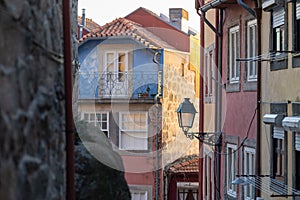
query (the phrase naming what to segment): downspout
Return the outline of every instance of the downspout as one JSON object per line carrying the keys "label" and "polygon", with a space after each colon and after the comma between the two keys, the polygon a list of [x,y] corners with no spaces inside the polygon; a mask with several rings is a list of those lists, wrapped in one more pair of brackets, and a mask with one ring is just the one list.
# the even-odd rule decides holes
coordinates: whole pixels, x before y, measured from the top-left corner
{"label": "downspout", "polygon": [[[197,9],[197,13],[201,18],[211,29],[216,35],[220,37],[221,35],[221,34],[210,22],[206,17],[206,11],[204,11],[200,8],[201,9]],[[200,12],[201,10],[201,14]],[[201,38],[201,35],[200,36]]]}
{"label": "downspout", "polygon": [[[255,174],[256,176],[260,175],[261,167],[261,132],[260,128],[261,124],[261,61],[258,61],[257,71],[257,126],[256,145],[256,151],[255,170]],[[258,55],[261,55],[261,16],[262,10],[258,1],[254,1],[256,2],[256,8],[257,24],[257,28],[258,38],[257,36],[258,44]],[[260,193],[259,186],[255,191],[255,196],[257,197],[261,195]]]}
{"label": "downspout", "polygon": [[249,7],[246,3],[241,0],[237,0],[237,3],[245,9],[252,15],[256,18],[256,14],[254,10]]}
{"label": "downspout", "polygon": [[[215,8],[210,3],[207,10],[201,9],[204,5],[204,1],[200,0],[200,7],[197,7],[196,3],[196,9],[199,16],[201,16],[203,26],[200,22],[200,102],[199,106],[200,114],[199,126],[200,132],[203,132],[204,126],[204,105],[203,88],[204,80],[203,82],[204,62],[204,21],[216,35],[216,42],[217,54],[215,60],[218,68],[217,79],[217,98],[216,115],[217,119],[216,126],[216,132],[221,133],[221,110],[222,88],[222,34],[223,10],[216,11],[216,23],[217,29],[207,20],[206,15],[206,11],[211,8]],[[221,135],[217,145],[216,143],[216,172],[217,176],[216,181],[216,199],[221,199],[220,186],[221,156],[220,157],[222,142],[222,135]],[[203,174],[203,158],[199,159],[199,176]],[[203,144],[201,144],[200,151],[200,156],[203,157],[203,153],[201,152],[201,148]],[[220,0],[215,3],[218,4],[223,2]],[[199,190],[201,183],[200,185],[201,178],[199,178]],[[219,17],[219,12],[221,13],[220,18]],[[201,193],[203,193],[202,190],[202,185],[201,188]]]}
{"label": "downspout", "polygon": [[74,130],[72,110],[72,76],[71,41],[71,37],[70,6],[70,1],[65,0],[63,3],[63,23],[64,57],[64,74],[65,82],[64,80],[65,88],[65,108],[66,126],[65,124],[66,132],[66,200],[75,200],[75,190],[74,177],[75,173],[74,162]]}
{"label": "downspout", "polygon": [[159,139],[158,135],[159,137],[158,122],[158,114],[159,104],[158,99],[160,96],[160,94],[156,94],[155,99],[156,115],[156,137],[155,135],[156,141],[156,168],[155,177],[156,181],[154,182],[156,182],[155,189],[155,200],[159,200],[159,158],[158,160],[159,152],[159,146],[158,148],[159,143]]}
{"label": "downspout", "polygon": [[[222,126],[221,128],[222,120],[222,54],[223,56],[222,51],[223,44],[222,46],[223,37],[222,39],[223,27],[223,9],[217,9],[216,12],[216,27],[218,27],[218,31],[219,35],[216,34],[216,44],[217,54],[216,58],[217,72],[217,79],[216,110],[216,132],[218,133],[222,133]],[[221,192],[220,188],[221,178],[221,162],[222,140],[222,134],[221,134],[218,142],[216,145],[216,175],[216,199],[219,200],[221,199]]]}
{"label": "downspout", "polygon": [[[155,159],[156,163],[155,168],[155,200],[159,200],[159,158],[158,160],[159,154],[159,135],[158,118],[159,100],[159,99],[162,95],[159,92],[160,91],[158,87],[158,93],[156,95],[154,100],[156,109],[156,131],[155,140],[156,154]],[[159,73],[160,69],[160,64],[161,64],[158,60],[157,62],[156,56],[158,56],[159,52],[159,50],[157,50],[154,55],[153,58],[153,62],[157,64],[158,68],[157,72]]]}
{"label": "downspout", "polygon": [[[200,19],[200,77],[199,98],[199,132],[203,132],[204,130],[204,99],[203,86],[204,82],[203,78],[204,66],[204,44],[205,46],[204,39],[204,21],[202,17]],[[199,170],[198,179],[199,185],[198,190],[198,198],[199,200],[203,199],[203,142],[199,141]],[[198,15],[202,16],[199,13],[199,8],[204,5],[204,0],[195,0],[195,8],[197,11]]]}

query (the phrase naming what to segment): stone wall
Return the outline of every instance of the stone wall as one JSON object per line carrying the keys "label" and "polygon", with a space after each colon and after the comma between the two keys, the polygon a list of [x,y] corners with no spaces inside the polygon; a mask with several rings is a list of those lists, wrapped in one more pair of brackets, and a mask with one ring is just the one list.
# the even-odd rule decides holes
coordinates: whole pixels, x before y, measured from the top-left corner
{"label": "stone wall", "polygon": [[64,77],[63,58],[62,1],[48,0],[33,1],[29,0],[0,0],[0,27],[1,31],[0,38],[0,94],[1,98],[0,103],[0,174],[0,199],[10,200],[19,199],[65,199],[65,138]]}
{"label": "stone wall", "polygon": [[[163,76],[164,76],[164,91],[162,102],[162,106],[163,120],[162,124],[163,158],[163,167],[167,164],[172,162],[178,158],[187,155],[198,154],[198,139],[191,140],[187,138],[183,133],[178,124],[177,115],[176,111],[181,102],[183,102],[184,98],[190,98],[190,100],[194,105],[197,111],[198,110],[199,100],[195,98],[195,72],[189,69],[189,55],[177,52],[165,51],[164,59],[165,63]],[[198,115],[196,115],[195,122],[193,128],[196,131],[198,128]]]}

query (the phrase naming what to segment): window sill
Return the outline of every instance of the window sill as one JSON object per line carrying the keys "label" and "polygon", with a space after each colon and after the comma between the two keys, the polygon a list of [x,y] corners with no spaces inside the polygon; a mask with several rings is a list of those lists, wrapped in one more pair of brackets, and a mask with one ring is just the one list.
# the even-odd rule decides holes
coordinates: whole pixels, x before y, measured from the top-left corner
{"label": "window sill", "polygon": [[283,69],[287,69],[287,59],[285,58],[281,58],[279,57],[274,59],[276,59],[276,61],[271,61],[270,65],[271,69],[271,71],[274,71]]}
{"label": "window sill", "polygon": [[255,80],[245,80],[245,82],[243,84],[243,91],[256,91],[257,89],[257,79],[253,79]]}
{"label": "window sill", "polygon": [[292,67],[295,68],[299,68],[300,66],[300,53],[299,53],[295,55],[293,55],[292,63]]}
{"label": "window sill", "polygon": [[236,200],[237,198],[237,194],[232,192],[233,191],[227,191],[227,198],[230,200]]}
{"label": "window sill", "polygon": [[226,92],[230,93],[231,92],[240,92],[240,86],[239,82],[234,82],[236,83],[227,83],[226,86]]}
{"label": "window sill", "polygon": [[152,155],[151,151],[149,150],[128,150],[120,149],[117,147],[113,150],[115,150],[122,156],[129,156],[142,157],[140,156],[145,157],[151,157]]}
{"label": "window sill", "polygon": [[214,96],[205,96],[204,99],[204,103],[205,103],[209,104],[214,103],[215,99]]}

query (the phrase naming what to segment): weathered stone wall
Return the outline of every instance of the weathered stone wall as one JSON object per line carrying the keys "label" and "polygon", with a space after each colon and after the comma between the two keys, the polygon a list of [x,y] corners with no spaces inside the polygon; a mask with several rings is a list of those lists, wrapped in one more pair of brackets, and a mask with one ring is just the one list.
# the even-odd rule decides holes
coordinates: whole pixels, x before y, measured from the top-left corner
{"label": "weathered stone wall", "polygon": [[0,0],[0,83],[1,87],[0,92],[0,121],[0,199],[10,200],[21,199],[65,199],[65,126],[63,48],[62,1],[48,0],[33,1],[29,0]]}
{"label": "weathered stone wall", "polygon": [[[198,140],[195,139],[193,140],[188,139],[183,133],[178,124],[177,115],[176,111],[181,102],[183,102],[184,98],[190,98],[190,100],[198,111],[199,99],[195,98],[195,72],[189,70],[189,55],[175,52],[171,52],[165,51],[164,59],[165,63],[164,70],[164,91],[162,102],[162,111],[163,115],[162,130],[163,152],[163,166],[174,161],[175,160],[180,157],[186,155],[198,154]],[[193,128],[196,131],[198,128],[198,115],[196,115]]]}

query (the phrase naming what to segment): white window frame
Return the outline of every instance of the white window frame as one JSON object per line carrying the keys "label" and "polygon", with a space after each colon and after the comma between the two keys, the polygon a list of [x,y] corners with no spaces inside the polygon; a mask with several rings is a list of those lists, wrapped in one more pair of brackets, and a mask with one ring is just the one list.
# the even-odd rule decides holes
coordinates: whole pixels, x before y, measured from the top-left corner
{"label": "white window frame", "polygon": [[[132,190],[130,191],[131,193],[131,199],[134,200],[148,200],[148,191],[140,190]],[[143,194],[145,198],[141,199],[141,197],[137,198],[139,197],[135,195],[139,195]]]}
{"label": "white window frame", "polygon": [[[285,50],[285,33],[284,29],[285,19],[285,12],[284,8],[280,7],[278,7],[272,11],[272,33],[274,38],[273,39],[273,50],[277,51],[281,51]],[[280,55],[281,53],[282,52],[277,52],[276,55]],[[275,50],[274,45],[276,45],[276,49]]]}
{"label": "white window frame", "polygon": [[[257,21],[256,19],[247,22],[247,54],[249,58],[257,56],[257,34]],[[249,61],[251,62],[247,62],[247,79],[249,82],[252,81],[257,81],[257,61]],[[252,38],[250,38],[250,36],[252,33]],[[253,72],[251,75],[251,71]]]}
{"label": "white window frame", "polygon": [[[215,73],[215,69],[214,56],[215,54],[214,49],[208,49],[205,56],[205,62],[204,75],[205,87],[206,87],[204,92],[205,96],[205,101],[208,102],[212,102],[215,90],[215,78],[216,80]],[[207,87],[207,92],[206,90]]]}
{"label": "white window frame", "polygon": [[[244,156],[243,169],[244,172],[242,173],[245,175],[254,175],[255,173],[255,149],[250,147],[244,147],[244,151],[243,156]],[[254,187],[250,184],[248,184],[244,186],[244,199],[247,200],[254,200]],[[250,191],[250,196],[247,196],[248,190]],[[253,177],[247,177],[251,179]],[[247,159],[248,157],[249,159],[249,160]]]}
{"label": "white window frame", "polygon": [[[83,112],[81,115],[81,119],[87,121],[87,122],[92,124],[96,127],[99,127],[102,132],[107,131],[107,136],[109,139],[109,112]],[[104,123],[102,116],[104,113],[106,116],[106,128],[103,128],[102,125],[103,121]],[[98,119],[97,115],[101,115],[101,119]],[[87,118],[85,117],[86,115],[88,116]]]}
{"label": "white window frame", "polygon": [[227,144],[226,147],[227,156],[226,157],[226,167],[227,175],[226,173],[227,187],[227,194],[235,198],[237,197],[237,185],[232,184],[232,181],[235,180],[237,172],[237,167],[238,167],[237,163],[238,157],[237,145],[231,144]]}
{"label": "white window frame", "polygon": [[[205,179],[205,184],[204,186],[206,190],[208,195],[206,196],[206,200],[212,200],[209,197],[211,196],[213,199],[214,187],[214,176],[215,178],[214,170],[215,172],[213,161],[213,156],[208,154],[206,154],[205,157],[205,168],[206,172]],[[208,159],[210,159],[210,163],[209,164]],[[210,195],[210,190],[213,193],[211,194]]]}
{"label": "white window frame", "polygon": [[[148,150],[148,112],[120,112],[119,115],[119,149],[122,150]],[[133,114],[138,114],[145,115],[145,127],[142,129],[132,129],[124,127],[123,126],[123,115],[131,115]],[[122,134],[128,134],[131,136],[133,136],[135,134],[141,134],[142,136],[142,133],[146,134],[142,137],[146,137],[143,139],[145,140],[144,147],[140,148],[139,147],[135,145],[131,147],[126,147],[122,146],[123,144],[122,138]],[[127,117],[126,120],[133,120],[129,117]],[[134,121],[129,121],[132,123],[134,123]]]}
{"label": "white window frame", "polygon": [[[108,54],[113,54],[113,64],[114,68],[112,74],[113,72],[114,77],[114,81],[115,80],[118,82],[125,82],[120,80],[120,75],[124,76],[128,71],[128,64],[129,66],[128,60],[129,62],[128,55],[128,51],[120,50],[122,51],[106,51],[104,55],[105,55],[104,62],[104,72],[107,73],[112,71],[109,71],[108,66]],[[119,54],[125,54],[125,68],[124,72],[120,72],[119,69]],[[124,73],[123,75],[118,73]]]}
{"label": "white window frame", "polygon": [[[229,77],[230,83],[235,83],[239,82],[240,78],[240,68],[239,70],[240,65],[239,64],[236,60],[237,59],[239,55],[240,43],[240,30],[239,26],[236,26],[229,29],[229,70]],[[232,35],[234,38],[233,45],[232,43]]]}

